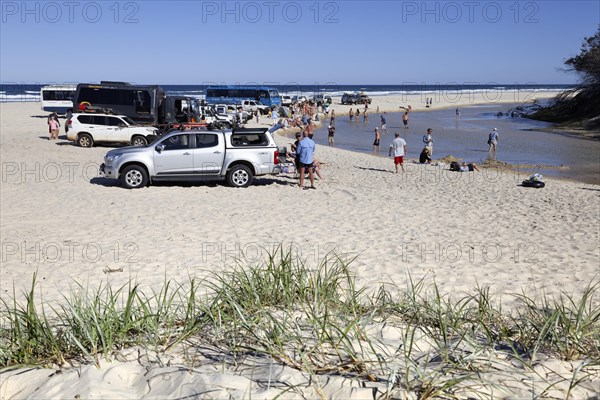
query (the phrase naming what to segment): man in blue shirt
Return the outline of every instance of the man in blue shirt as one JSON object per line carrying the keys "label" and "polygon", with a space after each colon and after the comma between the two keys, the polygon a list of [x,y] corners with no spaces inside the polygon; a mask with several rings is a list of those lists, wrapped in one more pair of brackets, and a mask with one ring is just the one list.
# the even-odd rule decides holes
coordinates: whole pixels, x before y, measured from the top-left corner
{"label": "man in blue shirt", "polygon": [[499,138],[499,136],[497,128],[493,128],[488,137],[488,143],[489,147],[488,151],[490,160],[491,159],[496,159],[496,149]]}
{"label": "man in blue shirt", "polygon": [[301,188],[308,189],[308,187],[304,188],[304,178],[305,170],[308,169],[309,177],[311,185],[310,188],[313,189],[317,189],[314,185],[314,175],[313,166],[314,160],[313,156],[315,149],[315,144],[313,140],[308,137],[308,131],[305,130],[303,133],[303,139],[299,143],[296,149],[299,161],[299,167],[300,181],[299,185]]}

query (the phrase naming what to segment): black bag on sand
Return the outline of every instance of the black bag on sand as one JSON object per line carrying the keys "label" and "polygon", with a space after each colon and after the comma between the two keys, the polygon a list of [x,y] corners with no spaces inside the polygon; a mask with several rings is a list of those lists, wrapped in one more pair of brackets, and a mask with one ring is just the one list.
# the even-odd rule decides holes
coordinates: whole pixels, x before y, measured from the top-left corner
{"label": "black bag on sand", "polygon": [[541,188],[545,187],[545,183],[543,181],[543,177],[540,173],[537,173],[533,174],[527,179],[522,182],[522,186],[527,187]]}

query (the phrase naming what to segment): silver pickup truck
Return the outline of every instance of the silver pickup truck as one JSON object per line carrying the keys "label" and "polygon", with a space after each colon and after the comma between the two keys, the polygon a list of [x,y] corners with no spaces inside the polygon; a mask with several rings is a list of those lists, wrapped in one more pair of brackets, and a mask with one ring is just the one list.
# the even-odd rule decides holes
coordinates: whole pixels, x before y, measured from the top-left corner
{"label": "silver pickup truck", "polygon": [[143,187],[154,182],[165,181],[202,181],[226,179],[229,185],[236,187],[245,187],[251,184],[255,176],[279,173],[279,151],[268,129],[260,128],[258,129],[241,129],[233,131],[219,131],[195,130],[170,132],[144,147],[126,147],[109,151],[104,158],[104,162],[100,167],[100,175],[120,180],[123,186],[130,189]]}

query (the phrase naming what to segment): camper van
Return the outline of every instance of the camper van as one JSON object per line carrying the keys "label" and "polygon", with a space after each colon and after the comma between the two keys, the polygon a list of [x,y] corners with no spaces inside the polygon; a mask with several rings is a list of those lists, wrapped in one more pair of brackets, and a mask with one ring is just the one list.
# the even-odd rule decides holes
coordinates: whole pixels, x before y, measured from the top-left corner
{"label": "camper van", "polygon": [[73,111],[87,111],[110,112],[127,116],[136,122],[141,124],[156,125],[160,124],[160,116],[159,109],[165,96],[163,90],[158,85],[143,86],[133,85],[122,82],[103,81],[99,84],[82,83],[78,84],[73,100]]}

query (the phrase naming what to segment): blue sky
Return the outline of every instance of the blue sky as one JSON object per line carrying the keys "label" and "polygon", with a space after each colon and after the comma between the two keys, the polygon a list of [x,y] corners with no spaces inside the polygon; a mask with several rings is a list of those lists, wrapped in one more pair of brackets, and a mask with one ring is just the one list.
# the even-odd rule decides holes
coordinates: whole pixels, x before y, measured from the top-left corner
{"label": "blue sky", "polygon": [[565,59],[578,53],[583,37],[594,35],[600,22],[600,1],[326,1],[246,1],[234,2],[212,1],[66,1],[1,1],[2,11],[0,38],[0,80],[5,83],[96,82],[102,80],[115,80],[149,84],[258,83],[294,84],[419,84],[512,83],[517,84],[574,83],[578,77],[559,71]]}

